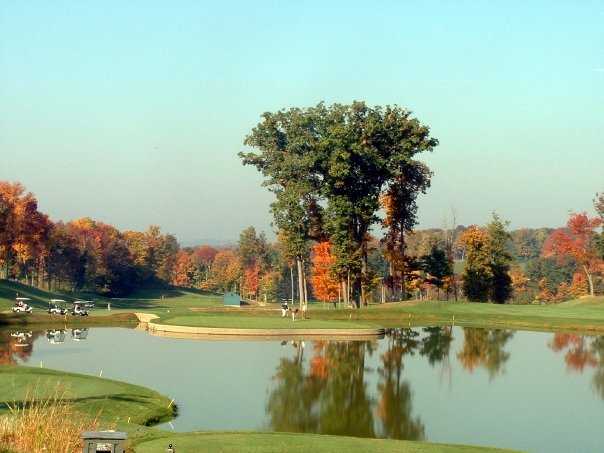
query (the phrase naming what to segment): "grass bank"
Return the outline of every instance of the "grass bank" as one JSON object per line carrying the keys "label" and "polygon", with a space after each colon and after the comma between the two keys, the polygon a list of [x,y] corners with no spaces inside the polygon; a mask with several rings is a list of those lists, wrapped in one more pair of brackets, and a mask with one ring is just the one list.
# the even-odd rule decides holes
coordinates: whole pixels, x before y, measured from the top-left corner
{"label": "grass bank", "polygon": [[391,303],[363,308],[359,310],[352,310],[348,313],[341,313],[337,310],[324,310],[313,313],[321,319],[372,322],[388,327],[395,327],[409,323],[417,325],[438,324],[452,324],[479,327],[500,327],[536,330],[570,330],[604,332],[604,297],[595,297],[575,300],[555,305],[519,305],[479,303],[431,302],[411,302]]}
{"label": "grass bank", "polygon": [[48,369],[19,366],[2,365],[0,369],[0,416],[9,412],[9,405],[22,405],[28,397],[28,392],[33,392],[34,399],[41,400],[49,398],[58,390],[65,395],[64,401],[73,405],[75,410],[93,418],[100,414],[100,419],[107,423],[123,424],[142,425],[151,425],[171,418],[174,414],[174,405],[170,405],[170,400],[156,392],[143,387],[122,382],[86,375],[62,372]]}
{"label": "grass bank", "polygon": [[304,453],[308,452],[321,453],[363,453],[367,452],[382,453],[483,453],[509,452],[511,451],[485,447],[478,447],[380,439],[368,439],[337,436],[306,434],[280,433],[189,433],[187,434],[176,434],[138,443],[134,446],[136,453],[148,453],[164,451],[169,443],[173,443],[179,453],[208,453],[212,452],[231,453]]}

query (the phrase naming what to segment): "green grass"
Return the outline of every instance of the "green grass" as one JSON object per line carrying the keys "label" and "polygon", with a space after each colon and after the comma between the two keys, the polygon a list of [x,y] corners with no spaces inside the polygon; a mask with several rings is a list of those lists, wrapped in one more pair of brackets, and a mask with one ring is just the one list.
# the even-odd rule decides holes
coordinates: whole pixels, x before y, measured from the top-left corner
{"label": "green grass", "polygon": [[110,422],[127,423],[129,417],[131,424],[146,425],[169,419],[173,416],[173,406],[169,407],[170,400],[156,392],[143,387],[122,382],[78,374],[61,372],[47,369],[18,366],[0,366],[0,414],[7,413],[9,404],[18,404],[24,400],[28,392],[34,392],[35,399],[43,399],[53,395],[57,389],[65,392],[65,399],[74,404],[75,409],[84,414],[94,417],[100,414],[103,421]]}
{"label": "green grass", "polygon": [[575,300],[553,305],[504,305],[485,303],[425,302],[408,302],[383,304],[345,312],[336,310],[317,312],[317,318],[335,320],[344,320],[348,318],[359,321],[374,322],[386,327],[403,325],[410,322],[417,324],[452,323],[482,327],[491,327],[502,326],[514,328],[539,329],[568,329],[604,331],[604,297],[595,297]]}
{"label": "green grass", "polygon": [[266,316],[254,315],[237,312],[227,312],[211,313],[202,312],[171,317],[164,316],[160,322],[164,324],[198,327],[246,328],[247,329],[326,329],[331,328],[335,329],[340,328],[345,329],[364,328],[375,327],[370,323],[360,322],[356,321],[309,319],[302,319],[298,318],[294,323],[290,317],[281,318],[280,314],[276,313],[272,316]]}
{"label": "green grass", "polygon": [[[524,329],[563,329],[604,332],[604,297],[580,299],[552,305],[502,305],[483,303],[425,302],[409,302],[374,305],[360,309],[332,309],[330,304],[310,304],[309,320],[292,321],[280,317],[277,304],[270,304],[274,311],[249,307],[238,309],[223,309],[221,296],[193,289],[144,289],[136,292],[127,299],[111,301],[112,308],[111,313],[105,309],[108,299],[96,297],[97,307],[88,318],[67,317],[69,323],[92,324],[136,321],[130,314],[136,312],[152,313],[161,317],[160,322],[189,326],[236,328],[339,328],[392,327],[406,325],[410,323],[418,325],[452,323],[454,318],[456,324],[480,327],[504,327]],[[23,296],[32,298],[35,315],[2,315],[0,323],[20,324],[31,323],[46,324],[64,322],[63,318],[45,314],[48,300],[53,297],[73,300],[60,294],[54,294],[5,280],[0,280],[0,310],[8,310],[12,305],[16,292]],[[205,310],[193,312],[191,308]]]}
{"label": "green grass", "polygon": [[477,447],[379,439],[367,439],[337,436],[306,434],[280,433],[191,433],[187,434],[173,434],[137,444],[135,448],[136,453],[152,453],[164,451],[169,443],[173,444],[178,453],[202,453],[206,452],[237,453],[304,453],[308,452],[319,453],[363,453],[367,452],[380,453],[481,453],[511,451],[484,447]]}
{"label": "green grass", "polygon": [[[79,298],[95,301],[96,307],[90,311],[90,317],[77,317],[67,316],[67,321],[71,324],[97,324],[102,323],[109,324],[121,322],[136,322],[136,318],[125,315],[136,312],[145,312],[157,314],[187,312],[190,307],[201,308],[218,307],[222,306],[222,296],[193,289],[142,289],[132,294],[126,299],[109,299],[98,295],[82,294],[77,295],[49,292],[11,281],[0,280],[0,312],[5,312],[0,320],[0,324],[46,324],[65,323],[64,318],[60,316],[52,316],[47,314],[48,303],[51,298],[63,299],[69,302]],[[17,293],[22,297],[27,297],[31,299],[30,305],[35,309],[31,315],[21,314],[13,314],[9,311],[13,305]],[[107,310],[107,303],[111,303],[111,311]]]}

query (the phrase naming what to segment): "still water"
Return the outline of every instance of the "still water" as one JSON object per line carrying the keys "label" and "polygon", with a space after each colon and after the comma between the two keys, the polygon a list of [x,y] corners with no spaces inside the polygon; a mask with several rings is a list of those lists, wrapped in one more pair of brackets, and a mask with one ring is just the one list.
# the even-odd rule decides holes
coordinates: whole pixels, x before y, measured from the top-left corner
{"label": "still water", "polygon": [[179,407],[179,417],[163,428],[179,430],[265,430],[321,433],[499,446],[537,452],[604,452],[604,337],[452,327],[426,327],[396,330],[381,340],[359,342],[327,341],[203,341],[153,337],[143,331],[123,328],[93,328],[83,331],[17,333],[13,331],[1,331],[0,361],[99,375],[147,386],[175,399]]}

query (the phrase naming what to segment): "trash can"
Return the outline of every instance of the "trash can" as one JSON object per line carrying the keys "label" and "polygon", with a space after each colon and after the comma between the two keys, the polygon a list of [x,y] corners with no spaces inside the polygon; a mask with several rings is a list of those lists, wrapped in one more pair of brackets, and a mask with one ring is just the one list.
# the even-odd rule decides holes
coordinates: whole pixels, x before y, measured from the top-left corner
{"label": "trash can", "polygon": [[83,441],[83,453],[99,453],[103,452],[120,453],[125,453],[125,441],[127,438],[127,433],[123,432],[109,431],[99,431],[95,432],[84,432],[80,435]]}

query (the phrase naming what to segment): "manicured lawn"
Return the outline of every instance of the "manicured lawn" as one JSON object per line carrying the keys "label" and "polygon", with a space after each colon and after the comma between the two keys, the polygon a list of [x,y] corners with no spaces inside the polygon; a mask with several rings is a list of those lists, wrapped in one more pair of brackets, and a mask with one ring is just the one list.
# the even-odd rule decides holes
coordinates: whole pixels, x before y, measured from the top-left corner
{"label": "manicured lawn", "polygon": [[79,374],[61,372],[47,369],[18,366],[0,366],[0,414],[5,414],[8,410],[7,404],[18,404],[27,397],[28,392],[32,392],[36,399],[42,399],[54,395],[56,391],[65,394],[65,400],[73,403],[76,409],[86,415],[94,417],[100,414],[102,420],[108,423],[127,423],[129,417],[131,424],[144,425],[171,418],[174,413],[169,399],[152,390],[139,386],[117,381]]}
{"label": "manicured lawn", "polygon": [[367,439],[347,437],[306,434],[274,433],[192,433],[190,434],[174,434],[154,440],[141,443],[135,446],[135,453],[152,453],[164,451],[169,443],[173,444],[178,453],[213,453],[217,452],[226,453],[304,453],[308,452],[319,453],[363,453],[367,452],[380,453],[481,453],[511,451],[498,449],[464,446],[377,439]]}
{"label": "manicured lawn", "polygon": [[[96,308],[90,311],[90,317],[82,318],[67,316],[67,322],[72,323],[96,324],[100,321],[108,323],[130,321],[135,322],[136,318],[124,316],[125,314],[143,311],[158,314],[188,312],[190,308],[205,308],[222,306],[222,296],[191,289],[148,289],[140,290],[132,294],[126,299],[109,299],[96,295],[82,294],[77,297],[71,294],[52,293],[10,281],[0,279],[0,310],[11,314],[10,310],[18,293],[20,297],[27,297],[32,300],[28,303],[35,309],[31,315],[19,314],[12,316],[5,316],[3,321],[10,324],[33,323],[37,324],[63,322],[63,317],[47,315],[48,301],[53,298],[65,300],[69,302],[79,298],[95,301]],[[111,303],[111,312],[106,308]],[[103,317],[98,321],[93,321],[97,317]],[[110,315],[112,319],[104,319]],[[67,302],[67,308],[72,307]]]}
{"label": "manicured lawn", "polygon": [[509,327],[545,329],[560,328],[594,330],[604,331],[604,296],[590,299],[581,299],[553,305],[502,305],[485,303],[425,302],[413,302],[391,303],[367,307],[357,310],[340,311],[336,310],[317,311],[317,317],[336,320],[350,318],[354,320],[376,322],[386,327],[403,325],[409,322],[417,324],[446,323],[466,324],[476,326],[505,326]]}
{"label": "manicured lawn", "polygon": [[298,318],[295,322],[289,317],[281,318],[279,313],[261,316],[248,314],[239,312],[215,313],[203,312],[171,317],[166,316],[159,321],[165,324],[198,327],[246,328],[247,329],[319,329],[336,328],[349,329],[374,327],[374,324],[364,322],[340,320],[302,319]]}

